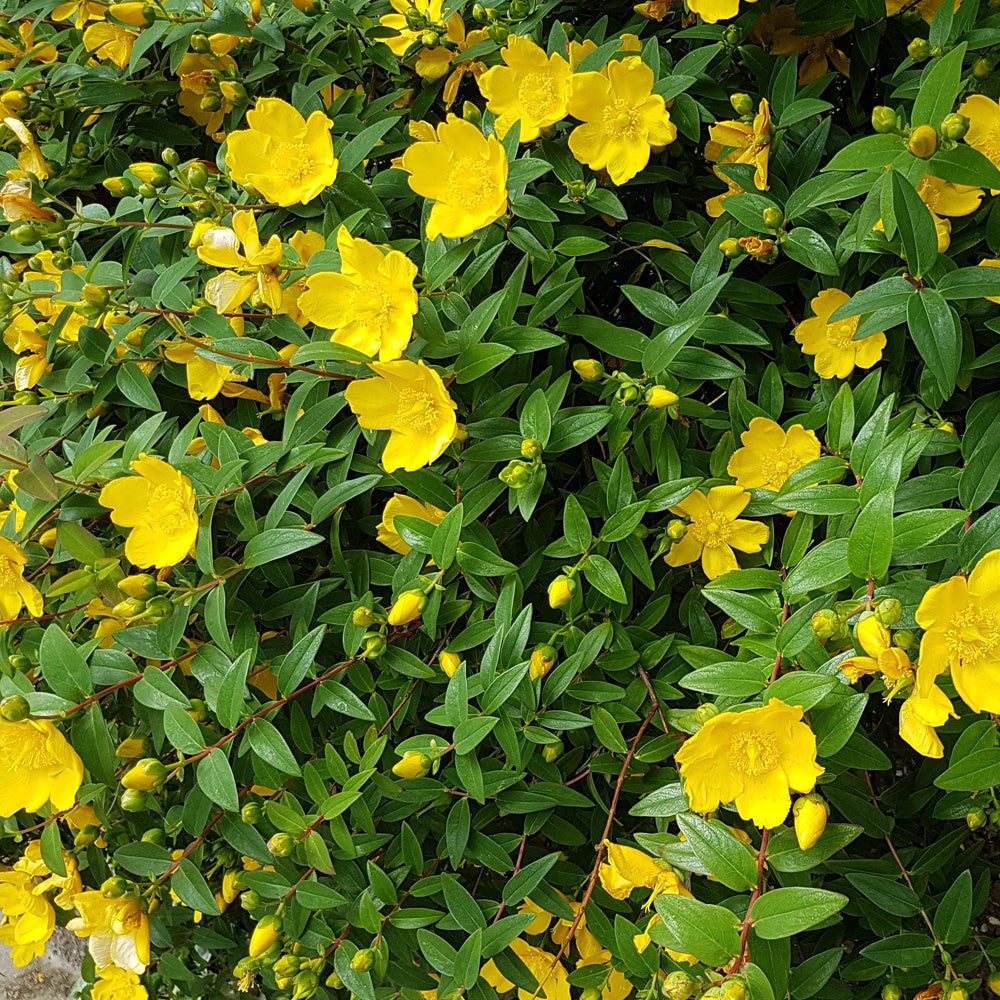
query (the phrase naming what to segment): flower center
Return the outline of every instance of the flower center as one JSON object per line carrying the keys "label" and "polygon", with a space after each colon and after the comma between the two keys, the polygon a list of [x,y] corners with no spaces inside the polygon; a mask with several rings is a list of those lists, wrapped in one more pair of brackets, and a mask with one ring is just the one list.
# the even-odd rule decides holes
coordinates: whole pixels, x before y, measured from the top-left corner
{"label": "flower center", "polygon": [[831,346],[840,351],[853,351],[858,348],[853,339],[858,325],[858,318],[854,317],[844,321],[826,326],[826,339]]}
{"label": "flower center", "polygon": [[352,311],[364,325],[383,328],[387,325],[392,308],[392,298],[381,284],[373,281],[363,281],[356,284],[352,297]]}
{"label": "flower center", "polygon": [[803,462],[792,449],[783,448],[766,452],[761,459],[761,470],[768,486],[776,489],[780,488],[792,473],[802,466]]}
{"label": "flower center", "polygon": [[618,98],[608,104],[604,109],[603,118],[604,129],[608,136],[614,139],[633,139],[637,137],[640,129],[640,119],[637,109],[624,99]]}
{"label": "flower center", "polygon": [[558,96],[555,83],[551,75],[543,72],[535,72],[525,76],[518,89],[518,104],[526,113],[527,117],[533,119],[541,119],[552,107],[557,101]]}
{"label": "flower center", "polygon": [[317,172],[317,166],[309,146],[302,142],[279,142],[275,148],[273,154],[272,161],[275,172],[288,182],[294,184],[300,184],[306,178],[313,175]]}
{"label": "flower center", "polygon": [[772,734],[753,730],[748,730],[735,735],[729,747],[728,756],[729,764],[737,771],[748,777],[754,777],[768,773],[777,766],[779,755],[776,737]]}
{"label": "flower center", "polygon": [[707,548],[715,548],[727,545],[731,532],[730,520],[726,515],[713,511],[707,518],[696,520],[692,523],[689,529],[697,541]]}
{"label": "flower center", "polygon": [[147,509],[156,527],[166,535],[173,536],[182,532],[188,525],[191,515],[190,507],[186,503],[183,489],[179,486],[161,484],[153,488]]}
{"label": "flower center", "polygon": [[431,431],[438,421],[438,404],[431,394],[425,391],[408,387],[400,390],[397,403],[396,418],[397,423],[421,433],[427,433]]}
{"label": "flower center", "polygon": [[496,194],[497,185],[489,163],[478,156],[459,157],[453,164],[448,181],[448,203],[469,209],[477,209]]}
{"label": "flower center", "polygon": [[0,756],[8,773],[19,775],[19,780],[24,781],[24,771],[39,770],[59,765],[57,758],[49,751],[46,736],[32,725],[25,727],[3,727],[0,731]]}
{"label": "flower center", "polygon": [[991,654],[1000,644],[1000,624],[995,617],[974,604],[970,605],[952,616],[946,631],[946,639],[951,655],[962,664],[971,665]]}

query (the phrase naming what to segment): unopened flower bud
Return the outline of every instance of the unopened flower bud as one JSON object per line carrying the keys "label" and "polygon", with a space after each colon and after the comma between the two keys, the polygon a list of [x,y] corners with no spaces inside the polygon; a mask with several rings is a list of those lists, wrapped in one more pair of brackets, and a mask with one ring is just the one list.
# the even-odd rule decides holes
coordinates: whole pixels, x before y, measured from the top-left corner
{"label": "unopened flower bud", "polygon": [[352,622],[355,626],[367,628],[373,624],[375,620],[373,615],[370,609],[364,606],[360,606],[355,608],[352,614]]}
{"label": "unopened flower bud", "polygon": [[463,119],[478,126],[482,123],[482,111],[477,105],[469,101],[463,101],[462,114]]}
{"label": "unopened flower bud", "polygon": [[666,529],[666,535],[672,541],[679,541],[685,537],[689,526],[683,521],[679,519],[671,519],[668,523]]}
{"label": "unopened flower bud", "polygon": [[753,113],[754,107],[752,99],[745,93],[738,92],[731,95],[730,100],[731,105],[736,114],[742,117]]}
{"label": "unopened flower bud", "polygon": [[899,622],[902,615],[902,607],[901,603],[898,599],[891,597],[887,597],[879,600],[874,606],[873,611],[875,616],[883,625],[890,626]]}
{"label": "unopened flower bud", "polygon": [[896,113],[892,108],[885,106],[876,106],[872,112],[871,121],[873,129],[880,134],[887,134],[896,131],[898,127],[898,117]]}
{"label": "unopened flower bud", "polygon": [[410,590],[402,593],[396,600],[390,609],[387,618],[388,625],[395,627],[402,626],[419,618],[427,604],[427,597],[420,590]]}
{"label": "unopened flower bud", "polygon": [[563,746],[561,742],[556,742],[544,746],[542,752],[543,759],[548,763],[552,763],[560,757],[563,751]]}
{"label": "unopened flower bud", "polygon": [[167,185],[170,179],[168,170],[162,164],[147,162],[138,162],[130,164],[129,171],[143,183],[158,187]]}
{"label": "unopened flower bud", "polygon": [[968,131],[970,126],[970,120],[964,115],[957,113],[952,113],[945,117],[941,125],[941,135],[946,139],[953,141],[958,141],[964,138]]}
{"label": "unopened flower bud", "polygon": [[989,976],[987,982],[988,987],[993,994],[1000,997],[1000,970],[994,970]]}
{"label": "unopened flower bud", "polygon": [[882,1000],[902,1000],[902,990],[896,983],[888,983],[883,986],[881,993]]}
{"label": "unopened flower bud", "polygon": [[722,1000],[747,1000],[747,994],[745,985],[740,980],[731,980],[723,985],[721,994]]}
{"label": "unopened flower bud", "polygon": [[406,10],[405,17],[407,27],[414,31],[419,30],[425,27],[427,23],[426,18],[416,7],[412,6]]}
{"label": "unopened flower bud", "polygon": [[908,55],[915,61],[922,61],[928,58],[931,53],[930,45],[926,38],[917,37],[910,42],[907,49]]}
{"label": "unopened flower bud", "polygon": [[912,131],[908,145],[910,152],[915,156],[922,159],[928,159],[936,152],[938,144],[938,133],[931,125],[920,125]]}
{"label": "unopened flower bud", "polygon": [[25,698],[19,695],[5,697],[0,703],[0,718],[8,722],[20,722],[30,717],[30,708]]}
{"label": "unopened flower bud", "polygon": [[363,637],[361,647],[362,652],[361,655],[366,658],[374,659],[383,654],[388,646],[385,637],[379,632],[369,632]]}
{"label": "unopened flower bud", "polygon": [[34,665],[33,661],[28,657],[20,654],[16,654],[8,657],[8,661],[13,669],[20,672],[28,672]]}
{"label": "unopened flower bud", "polygon": [[509,26],[504,22],[500,21],[496,21],[488,26],[488,33],[491,40],[498,44],[505,44],[507,40],[510,31]]}
{"label": "unopened flower bud", "polygon": [[459,654],[451,651],[443,650],[439,655],[439,664],[443,673],[450,679],[455,674],[461,665],[462,659]]}
{"label": "unopened flower bud", "polygon": [[775,206],[771,206],[763,210],[762,214],[765,227],[770,230],[777,230],[781,228],[784,222],[784,214],[781,209]]}
{"label": "unopened flower bud", "polygon": [[657,409],[661,409],[674,406],[679,402],[679,396],[671,390],[662,386],[651,386],[646,391],[645,396],[645,400],[648,406]]}
{"label": "unopened flower bud", "polygon": [[355,953],[351,960],[350,964],[351,970],[360,973],[368,972],[374,966],[374,952],[370,949],[361,949]]}
{"label": "unopened flower bud", "polygon": [[332,989],[339,989],[343,988],[343,983],[339,975],[334,971],[332,971],[325,981],[326,986]]}
{"label": "unopened flower bud", "polygon": [[105,12],[106,16],[130,27],[142,29],[152,24],[155,16],[151,7],[142,0],[129,0],[129,2],[113,3]]}
{"label": "unopened flower bud", "polygon": [[281,918],[274,915],[267,915],[259,921],[252,934],[248,951],[250,958],[257,958],[263,955],[279,940],[281,928]]}
{"label": "unopened flower bud", "polygon": [[246,890],[241,893],[239,900],[241,907],[248,912],[258,909],[263,905],[263,900],[259,893],[254,890]]}
{"label": "unopened flower bud", "polygon": [[498,474],[498,478],[512,489],[521,489],[527,486],[531,481],[533,474],[532,468],[521,460],[513,460]]}
{"label": "unopened flower bud", "polygon": [[92,283],[87,283],[81,290],[81,299],[85,302],[102,307],[107,305],[110,299],[110,295],[107,289]]}
{"label": "unopened flower bud", "polygon": [[425,754],[419,751],[406,751],[401,759],[392,766],[392,773],[401,778],[411,780],[425,776],[430,770],[431,762]]}
{"label": "unopened flower bud", "polygon": [[263,815],[263,811],[261,805],[255,802],[251,802],[244,805],[241,810],[241,820],[248,825],[254,825],[262,819]]}
{"label": "unopened flower bud", "polygon": [[523,458],[531,460],[537,459],[542,455],[543,449],[541,442],[534,438],[527,438],[522,441],[520,450]]}
{"label": "unopened flower bud", "polygon": [[573,362],[574,371],[585,381],[599,381],[605,372],[605,368],[601,362],[594,359],[587,358],[585,359],[579,359]]}
{"label": "unopened flower bud", "polygon": [[979,58],[973,63],[972,70],[974,77],[981,80],[990,76],[994,69],[994,65],[992,61],[986,58]]}
{"label": "unopened flower bud", "polygon": [[639,386],[631,382],[626,382],[619,387],[615,394],[615,399],[619,402],[626,405],[637,403],[642,396]]}
{"label": "unopened flower bud", "polygon": [[166,166],[174,167],[178,165],[180,158],[176,150],[171,147],[168,147],[161,151],[161,159]]}
{"label": "unopened flower bud", "polygon": [[18,225],[9,231],[9,235],[18,243],[24,246],[27,246],[38,242],[39,234],[37,227],[29,223]]}
{"label": "unopened flower bud", "polygon": [[112,609],[113,616],[121,620],[127,620],[140,617],[146,612],[147,602],[143,599],[135,597],[130,597],[116,604]]}
{"label": "unopened flower bud", "polygon": [[742,33],[739,28],[734,25],[731,25],[725,29],[723,36],[724,43],[731,48],[739,45],[742,40]]}
{"label": "unopened flower bud", "polygon": [[824,799],[818,794],[814,792],[799,797],[793,807],[794,829],[799,848],[804,851],[816,845],[825,830],[829,813]]}
{"label": "unopened flower bud", "polygon": [[603,994],[601,990],[595,987],[590,987],[583,990],[580,997],[580,1000],[602,1000]]}
{"label": "unopened flower bud", "polygon": [[148,804],[148,796],[146,791],[138,789],[127,788],[122,795],[120,799],[120,805],[123,810],[131,812],[137,812],[145,810]]}
{"label": "unopened flower bud", "polygon": [[813,614],[811,621],[811,628],[816,638],[822,641],[832,638],[842,630],[842,619],[833,609],[821,609]]}
{"label": "unopened flower bud", "polygon": [[166,840],[166,832],[160,827],[154,827],[145,831],[140,838],[142,842],[154,844],[161,846],[165,844]]}
{"label": "unopened flower bud", "polygon": [[980,828],[986,823],[987,819],[986,813],[982,806],[977,805],[970,809],[965,816],[966,823],[969,829],[974,831]]}
{"label": "unopened flower bud", "polygon": [[473,5],[472,12],[472,16],[475,21],[480,24],[485,24],[488,20],[488,15],[485,6],[478,2]]}
{"label": "unopened flower bud", "polygon": [[185,171],[185,178],[188,184],[194,188],[204,188],[208,180],[208,173],[203,163],[199,161],[195,161],[188,166]]}
{"label": "unopened flower bud", "polygon": [[421,37],[421,43],[425,48],[432,49],[437,47],[440,43],[440,36],[434,31],[425,31]]}
{"label": "unopened flower bud", "polygon": [[28,96],[24,91],[18,90],[9,90],[0,97],[0,103],[9,110],[19,112],[26,110],[29,106],[29,100]]}
{"label": "unopened flower bud", "polygon": [[893,645],[903,650],[907,650],[913,647],[916,641],[915,637],[913,632],[907,629],[900,629],[892,633],[892,639]]}
{"label": "unopened flower bud", "polygon": [[695,984],[693,979],[688,973],[681,971],[675,971],[668,974],[663,981],[661,989],[663,996],[669,1000],[687,1000],[693,995]]}
{"label": "unopened flower bud", "polygon": [[93,844],[99,839],[101,832],[100,827],[93,825],[88,825],[77,832],[74,837],[73,843],[75,848],[83,849]]}
{"label": "unopened flower bud", "polygon": [[168,771],[165,765],[156,758],[146,758],[137,762],[121,779],[121,783],[124,788],[143,791],[147,791],[163,783]]}
{"label": "unopened flower bud", "polygon": [[131,737],[122,741],[116,749],[115,756],[124,759],[133,759],[149,752],[150,748],[149,742],[144,737]]}
{"label": "unopened flower bud", "polygon": [[529,676],[531,680],[541,679],[549,672],[556,662],[557,652],[554,647],[548,644],[539,644],[530,655]]}
{"label": "unopened flower bud", "polygon": [[267,841],[267,848],[274,857],[281,858],[290,856],[293,852],[295,847],[295,839],[290,833],[284,832],[277,832]]}
{"label": "unopened flower bud", "polygon": [[101,885],[100,890],[102,896],[107,899],[120,899],[128,890],[128,881],[124,878],[120,876],[108,877]]}
{"label": "unopened flower bud", "polygon": [[575,578],[564,575],[560,575],[553,579],[547,589],[549,604],[551,608],[558,609],[568,605],[576,592],[577,584]]}
{"label": "unopened flower bud", "polygon": [[942,1000],[969,1000],[969,995],[967,990],[961,986],[953,986],[952,988],[943,994]]}
{"label": "unopened flower bud", "polygon": [[704,703],[699,705],[695,712],[695,717],[699,725],[704,725],[719,714],[720,710],[717,706],[711,703]]}

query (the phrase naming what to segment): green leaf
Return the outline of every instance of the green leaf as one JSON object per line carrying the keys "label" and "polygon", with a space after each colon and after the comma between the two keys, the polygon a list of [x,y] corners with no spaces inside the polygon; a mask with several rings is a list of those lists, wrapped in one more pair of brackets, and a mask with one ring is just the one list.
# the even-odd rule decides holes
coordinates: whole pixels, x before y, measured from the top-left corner
{"label": "green leaf", "polygon": [[237,812],[240,807],[235,779],[226,754],[221,748],[213,748],[208,755],[200,760],[197,765],[196,778],[198,786],[209,800],[229,812]]}
{"label": "green leaf", "polygon": [[210,915],[219,915],[220,911],[212,893],[205,879],[190,858],[184,858],[179,862],[177,870],[171,878],[170,887],[185,905],[194,910]]}
{"label": "green leaf", "polygon": [[766,940],[785,938],[810,928],[839,912],[848,903],[848,897],[828,890],[805,888],[778,888],[766,892],[755,902],[751,915],[756,934]]}
{"label": "green leaf", "polygon": [[959,791],[966,792],[983,790],[1000,785],[1000,748],[993,747],[973,752],[955,762],[933,781],[936,786],[947,791]]}
{"label": "green leaf", "polygon": [[458,565],[465,571],[480,576],[504,576],[516,572],[517,567],[508,561],[498,556],[482,545],[472,542],[464,542],[458,548],[456,558]]}
{"label": "green leaf", "polygon": [[890,174],[891,180],[892,206],[901,239],[903,255],[910,271],[915,277],[920,278],[932,267],[938,256],[936,231],[933,218],[912,184],[894,169]]}
{"label": "green leaf", "polygon": [[595,734],[602,745],[613,752],[623,754],[627,753],[627,745],[616,722],[610,712],[600,706],[593,706],[591,710],[591,718]]}
{"label": "green leaf", "polygon": [[263,719],[255,719],[247,728],[247,739],[252,750],[264,761],[284,773],[295,776],[301,773],[296,760],[283,737],[271,723]]}
{"label": "green leaf", "polygon": [[326,626],[318,626],[299,640],[285,656],[276,672],[278,692],[284,697],[296,689],[315,664],[315,659],[327,631]]}
{"label": "green leaf", "polygon": [[970,870],[965,870],[949,888],[939,904],[935,913],[933,922],[935,935],[946,944],[957,944],[970,934],[973,903],[973,889],[972,876]]}
{"label": "green leaf", "polygon": [[834,276],[839,274],[840,269],[832,251],[826,241],[816,231],[803,227],[796,227],[790,231],[781,246],[784,253],[793,260],[821,274]]}
{"label": "green leaf", "polygon": [[660,894],[656,899],[654,905],[662,920],[652,928],[653,939],[676,951],[691,954],[707,965],[717,967],[723,965],[740,953],[740,938],[736,928],[737,919],[733,912],[723,907],[680,896]]}
{"label": "green leaf", "polygon": [[579,502],[573,494],[569,494],[564,502],[563,515],[563,531],[573,551],[582,554],[589,549],[593,541],[593,535],[588,519]]}
{"label": "green leaf", "polygon": [[677,817],[678,826],[697,857],[713,876],[730,889],[744,891],[754,888],[757,880],[756,862],[753,850],[746,844],[736,838],[724,824],[716,820],[708,820],[693,814],[682,814]]}
{"label": "green leaf", "polygon": [[559,853],[555,852],[547,855],[527,865],[511,877],[503,888],[502,893],[503,902],[510,908],[523,901],[551,870],[559,859]]}
{"label": "green leaf", "polygon": [[945,398],[949,397],[954,389],[961,361],[962,346],[961,333],[957,317],[940,292],[934,289],[925,288],[910,297],[907,306],[907,325],[914,343]]}
{"label": "green leaf", "polygon": [[911,118],[911,126],[929,124],[937,128],[943,120],[953,109],[961,84],[963,60],[967,45],[963,41],[945,55],[928,63],[920,82],[920,89],[914,102]]}
{"label": "green leaf", "polygon": [[63,855],[58,823],[47,823],[43,830],[40,841],[41,858],[52,874],[61,877],[66,877],[67,873]]}
{"label": "green leaf", "polygon": [[799,848],[793,829],[781,829],[771,836],[768,847],[768,864],[775,870],[781,872],[796,872],[807,871],[814,868],[841,850],[863,833],[862,826],[842,824],[828,824],[817,844],[805,851]]}
{"label": "green leaf", "polygon": [[248,568],[260,566],[299,552],[323,542],[322,536],[300,529],[274,528],[264,531],[252,538],[247,544],[244,554],[244,565]]}
{"label": "green leaf", "polygon": [[119,848],[114,852],[114,861],[127,871],[144,879],[151,879],[164,875],[173,865],[171,854],[161,846],[145,842],[135,842]]}
{"label": "green leaf", "polygon": [[[710,587],[702,590],[705,597],[720,608],[735,621],[752,633],[771,635],[777,631],[779,614],[777,608],[754,594],[722,590]],[[722,577],[723,584],[727,578]]]}
{"label": "green leaf", "polygon": [[199,726],[187,713],[184,707],[172,702],[165,708],[163,721],[165,735],[172,746],[183,753],[190,754],[197,753],[203,749],[205,744]]}
{"label": "green leaf", "polygon": [[[892,557],[916,551],[936,540],[965,520],[965,510],[922,510],[906,512],[893,518],[892,527]],[[1000,482],[1000,472],[998,472],[998,482]]]}
{"label": "green leaf", "polygon": [[628,599],[618,572],[608,559],[598,554],[591,554],[584,563],[583,571],[587,581],[603,594],[612,600],[622,604],[626,603]]}
{"label": "green leaf", "polygon": [[46,682],[53,692],[69,700],[76,702],[84,699],[94,688],[90,669],[86,661],[74,644],[57,623],[51,623],[46,628],[39,647],[39,662]]}
{"label": "green leaf", "polygon": [[847,549],[847,562],[852,573],[862,579],[883,579],[887,573],[892,554],[893,528],[894,489],[886,489],[873,497],[860,512],[849,537]]}
{"label": "green leaf", "polygon": [[861,949],[860,954],[873,962],[896,968],[911,969],[918,968],[930,962],[935,950],[934,942],[928,935],[919,933],[903,933],[894,936],[883,938]]}

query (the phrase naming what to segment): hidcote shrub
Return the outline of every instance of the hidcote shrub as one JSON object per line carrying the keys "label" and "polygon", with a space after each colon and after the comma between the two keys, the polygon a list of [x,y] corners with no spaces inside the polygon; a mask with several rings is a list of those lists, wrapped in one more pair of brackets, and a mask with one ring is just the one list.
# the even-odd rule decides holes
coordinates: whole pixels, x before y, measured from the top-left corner
{"label": "hidcote shrub", "polygon": [[984,0],[651,0],[635,5],[503,0],[495,8],[456,0],[0,0],[0,472],[0,937],[20,966],[37,959],[58,924],[87,940],[82,997],[103,1000],[263,997],[267,1000],[689,1000],[958,1000],[1000,992],[1000,805],[1000,346],[1000,14]]}

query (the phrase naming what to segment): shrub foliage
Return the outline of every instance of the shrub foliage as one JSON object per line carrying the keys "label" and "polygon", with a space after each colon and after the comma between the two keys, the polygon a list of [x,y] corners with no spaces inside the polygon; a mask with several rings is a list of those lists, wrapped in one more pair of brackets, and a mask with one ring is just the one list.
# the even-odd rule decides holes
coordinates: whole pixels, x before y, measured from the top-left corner
{"label": "shrub foliage", "polygon": [[0,0],[2,362],[0,584],[0,937],[23,965],[39,956],[58,922],[88,940],[84,987],[95,1000],[225,997],[475,1000],[717,996],[737,1000],[964,997],[1000,987],[996,899],[1000,689],[1000,352],[1000,75],[1000,15],[982,0],[649,1],[632,6],[505,0],[495,9],[452,0],[149,0]]}

